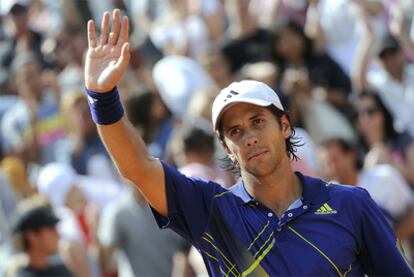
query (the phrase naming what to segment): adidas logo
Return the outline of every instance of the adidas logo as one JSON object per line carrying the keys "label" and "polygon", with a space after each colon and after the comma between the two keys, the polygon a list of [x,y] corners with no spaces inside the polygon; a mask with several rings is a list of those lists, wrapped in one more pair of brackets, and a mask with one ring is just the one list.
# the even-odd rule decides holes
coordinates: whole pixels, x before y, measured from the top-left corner
{"label": "adidas logo", "polygon": [[226,101],[234,96],[238,95],[239,93],[232,90],[231,90],[229,94],[225,96],[227,97],[224,99],[224,102],[226,102]]}
{"label": "adidas logo", "polygon": [[323,215],[330,214],[336,214],[337,212],[337,211],[333,209],[326,203],[325,203],[317,210],[316,210],[314,214],[319,214]]}

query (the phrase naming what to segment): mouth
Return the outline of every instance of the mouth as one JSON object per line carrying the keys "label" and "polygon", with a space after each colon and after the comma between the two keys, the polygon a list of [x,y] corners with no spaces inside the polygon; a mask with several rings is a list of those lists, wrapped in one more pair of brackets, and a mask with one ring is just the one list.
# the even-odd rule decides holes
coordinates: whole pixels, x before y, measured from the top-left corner
{"label": "mouth", "polygon": [[268,152],[265,150],[261,150],[259,151],[255,151],[249,154],[248,156],[248,160],[253,160],[258,158],[262,156]]}

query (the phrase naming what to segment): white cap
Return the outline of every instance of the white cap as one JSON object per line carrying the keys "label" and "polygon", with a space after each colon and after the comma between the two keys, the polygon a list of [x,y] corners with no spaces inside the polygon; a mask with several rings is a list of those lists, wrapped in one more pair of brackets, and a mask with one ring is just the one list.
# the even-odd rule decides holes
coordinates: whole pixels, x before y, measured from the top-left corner
{"label": "white cap", "polygon": [[234,82],[220,92],[215,99],[213,103],[212,110],[212,119],[213,129],[216,131],[221,117],[225,110],[236,103],[248,103],[264,107],[268,106],[273,105],[280,110],[285,111],[276,92],[267,85],[261,82],[252,80],[244,80],[239,82]]}
{"label": "white cap", "polygon": [[206,87],[209,87],[213,84],[208,75],[196,61],[190,58],[181,56],[167,56],[157,62],[153,68],[152,75],[156,86],[160,93],[161,98],[174,115],[180,117],[184,116],[187,110],[188,104],[193,94],[199,90]]}
{"label": "white cap", "polygon": [[64,164],[62,163],[54,162],[46,165],[42,168],[39,174],[37,181],[37,187],[40,194],[48,198],[54,208],[55,207],[64,206],[65,204],[67,195],[70,190],[77,182],[78,176],[73,168],[69,165]]}

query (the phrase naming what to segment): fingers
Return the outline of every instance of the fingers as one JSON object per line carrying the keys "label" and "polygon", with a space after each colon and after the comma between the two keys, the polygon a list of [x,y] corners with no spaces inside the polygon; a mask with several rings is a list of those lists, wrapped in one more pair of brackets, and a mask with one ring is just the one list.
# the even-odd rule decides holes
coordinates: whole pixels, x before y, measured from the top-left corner
{"label": "fingers", "polygon": [[88,23],[87,27],[88,35],[88,42],[89,48],[95,48],[97,46],[96,35],[95,29],[94,22],[93,20],[89,20]]}
{"label": "fingers", "polygon": [[112,16],[113,16],[112,30],[110,34],[109,43],[114,45],[117,44],[118,39],[120,34],[121,26],[121,13],[119,9],[115,9],[113,12]]}
{"label": "fingers", "polygon": [[125,43],[122,47],[121,51],[121,55],[116,64],[115,65],[116,70],[122,73],[124,72],[128,64],[130,57],[129,47],[129,43]]}
{"label": "fingers", "polygon": [[123,45],[124,45],[125,42],[128,42],[129,28],[128,17],[123,15],[121,28],[118,41],[118,44]]}
{"label": "fingers", "polygon": [[100,45],[102,46],[108,43],[110,27],[110,14],[109,12],[105,12],[103,15],[101,27],[101,34]]}
{"label": "fingers", "polygon": [[[106,11],[103,15],[101,27],[100,46],[103,46],[107,44],[118,45],[116,44],[123,45],[128,41],[128,17],[124,16],[121,23],[121,13],[119,9],[115,9],[112,14],[112,29],[110,22],[110,13]],[[88,37],[89,47],[97,48],[97,41],[95,29],[94,24],[92,20],[88,21]]]}

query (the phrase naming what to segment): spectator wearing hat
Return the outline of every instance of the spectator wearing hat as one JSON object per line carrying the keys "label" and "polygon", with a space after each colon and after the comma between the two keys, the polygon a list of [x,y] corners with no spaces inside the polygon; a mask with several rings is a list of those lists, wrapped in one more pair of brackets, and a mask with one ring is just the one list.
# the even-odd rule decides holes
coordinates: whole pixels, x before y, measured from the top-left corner
{"label": "spectator wearing hat", "polygon": [[56,230],[56,224],[60,221],[51,210],[47,206],[35,205],[30,203],[22,202],[17,211],[13,227],[13,232],[16,236],[16,241],[20,250],[24,253],[23,257],[15,268],[11,267],[7,273],[16,276],[72,276],[72,274],[62,262],[50,258],[58,253],[58,248],[59,236]]}

